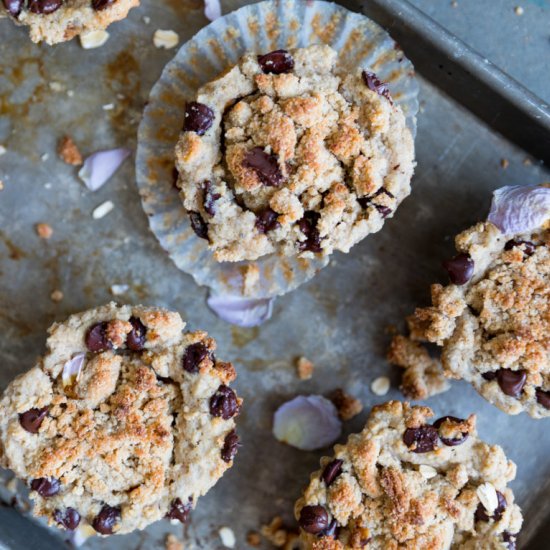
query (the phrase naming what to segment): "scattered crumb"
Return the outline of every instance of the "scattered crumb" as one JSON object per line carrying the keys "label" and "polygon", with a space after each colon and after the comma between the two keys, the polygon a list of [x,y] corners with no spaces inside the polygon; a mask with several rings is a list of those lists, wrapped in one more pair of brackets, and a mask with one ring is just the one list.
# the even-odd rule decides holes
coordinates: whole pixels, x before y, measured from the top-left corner
{"label": "scattered crumb", "polygon": [[56,81],[51,81],[53,82],[49,82],[49,87],[52,91],[56,92],[60,92],[64,91],[65,88],[64,85]]}
{"label": "scattered crumb", "polygon": [[48,182],[44,184],[44,188],[48,190],[52,188],[52,183]]}
{"label": "scattered crumb", "polygon": [[113,284],[115,285],[111,285],[110,290],[111,294],[115,296],[121,295],[125,293],[129,290],[129,285],[125,284]]}
{"label": "scattered crumb", "polygon": [[297,362],[296,367],[298,376],[300,380],[308,380],[312,378],[314,369],[314,364],[310,360],[305,357],[300,357]]}
{"label": "scattered crumb", "polygon": [[350,395],[345,393],[342,389],[336,389],[329,397],[329,398],[338,410],[338,413],[341,419],[345,421],[349,420],[357,415],[362,411],[363,407],[362,403],[357,399]]}
{"label": "scattered crumb", "polygon": [[83,160],[80,152],[76,145],[70,136],[65,136],[59,140],[57,151],[59,156],[66,164],[76,166],[82,165]]}
{"label": "scattered crumb", "polygon": [[114,209],[114,205],[112,201],[106,201],[95,208],[92,213],[92,217],[95,219],[100,219],[104,217],[108,214]]}
{"label": "scattered crumb", "polygon": [[402,379],[401,390],[405,397],[412,399],[423,399],[447,391],[450,387],[449,381],[445,377],[440,362],[435,359],[431,358],[426,348],[420,344],[402,335],[398,335],[393,338],[388,351],[387,358],[390,363],[405,369]]}
{"label": "scattered crumb", "polygon": [[13,493],[17,493],[18,491],[18,481],[17,477],[13,477],[5,485],[8,490]]}
{"label": "scattered crumb", "polygon": [[504,158],[500,160],[500,165],[503,169],[507,169],[509,165],[509,163],[508,159]]}
{"label": "scattered crumb", "polygon": [[72,90],[68,90],[67,92],[67,96],[71,98],[74,96],[74,91]]}
{"label": "scattered crumb", "polygon": [[455,0],[453,0],[451,3],[451,7],[456,8],[458,7],[458,2]]}
{"label": "scattered crumb", "polygon": [[50,298],[53,302],[58,303],[62,301],[64,297],[64,295],[62,291],[57,289],[51,293]]}
{"label": "scattered crumb", "polygon": [[143,22],[148,25],[151,21],[150,17],[146,16],[143,17]]}
{"label": "scattered crumb", "polygon": [[259,546],[261,542],[261,538],[259,533],[255,531],[250,531],[247,535],[247,536],[246,540],[248,545],[253,547],[257,547]]}
{"label": "scattered crumb", "polygon": [[100,47],[106,43],[110,36],[108,32],[104,30],[96,30],[87,33],[81,34],[79,36],[81,46],[85,49],[92,49]]}
{"label": "scattered crumb", "polygon": [[175,32],[171,30],[165,30],[157,29],[154,34],[153,41],[154,45],[158,48],[171,49],[178,45],[179,41],[179,35]]}
{"label": "scattered crumb", "polygon": [[274,546],[278,548],[282,548],[285,550],[291,550],[296,542],[298,537],[298,533],[285,527],[282,518],[279,516],[275,516],[269,525],[263,525],[261,528],[261,535]]}
{"label": "scattered crumb", "polygon": [[45,153],[41,155],[41,160],[42,162],[46,162],[49,158],[49,154],[47,153]]}
{"label": "scattered crumb", "polygon": [[165,543],[165,549],[168,550],[184,550],[184,544],[173,534],[169,534],[166,536]]}
{"label": "scattered crumb", "polygon": [[529,158],[525,158],[523,161],[523,165],[526,166],[531,166],[533,164],[531,159]]}
{"label": "scattered crumb", "polygon": [[102,107],[103,110],[106,111],[114,110],[114,106],[115,107],[113,103],[108,103],[110,104],[104,104]]}
{"label": "scattered crumb", "polygon": [[4,184],[2,180],[0,180],[0,190],[1,192],[4,188]]}
{"label": "scattered crumb", "polygon": [[436,476],[437,474],[437,470],[429,465],[425,465],[421,464],[420,466],[419,464],[418,470],[425,479],[430,479]]}
{"label": "scattered crumb", "polygon": [[375,395],[382,396],[386,395],[389,391],[390,387],[390,380],[387,376],[382,376],[375,379],[371,384],[371,390]]}
{"label": "scattered crumb", "polygon": [[235,548],[236,542],[235,534],[231,528],[227,527],[221,527],[218,532],[223,545],[227,548]]}
{"label": "scattered crumb", "polygon": [[514,9],[515,14],[519,16],[523,15],[524,13],[524,8],[520,6],[516,6]]}
{"label": "scattered crumb", "polygon": [[35,225],[35,230],[38,236],[42,239],[50,239],[53,233],[53,229],[52,228],[49,224],[45,223],[39,223]]}
{"label": "scattered crumb", "polygon": [[1,145],[0,146],[0,156],[6,154],[7,150],[5,146]]}

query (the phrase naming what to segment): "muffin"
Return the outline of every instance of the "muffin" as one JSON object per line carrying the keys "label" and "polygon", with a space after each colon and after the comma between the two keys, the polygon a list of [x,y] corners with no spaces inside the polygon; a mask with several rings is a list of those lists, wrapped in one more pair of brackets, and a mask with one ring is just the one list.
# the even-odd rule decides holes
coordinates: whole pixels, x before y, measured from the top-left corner
{"label": "muffin", "polygon": [[111,304],[73,316],[50,327],[46,353],[34,368],[16,378],[6,389],[0,401],[0,466],[10,469],[30,487],[35,516],[46,516],[50,524],[69,530],[88,525],[101,535],[119,534],[142,528],[162,518],[185,521],[200,496],[206,493],[232,464],[238,445],[234,419],[240,410],[241,400],[228,385],[235,377],[234,367],[215,358],[216,343],[202,331],[183,333],[184,325],[179,314],[156,308],[121,306]]}

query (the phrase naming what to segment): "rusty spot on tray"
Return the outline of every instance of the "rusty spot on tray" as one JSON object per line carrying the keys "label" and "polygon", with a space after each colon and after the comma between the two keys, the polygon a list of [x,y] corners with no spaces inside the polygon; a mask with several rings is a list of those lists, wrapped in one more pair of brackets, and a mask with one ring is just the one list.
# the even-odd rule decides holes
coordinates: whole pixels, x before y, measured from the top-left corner
{"label": "rusty spot on tray", "polygon": [[235,347],[242,348],[257,339],[260,333],[259,327],[246,328],[231,326],[232,343]]}
{"label": "rusty spot on tray", "polygon": [[16,261],[27,257],[27,253],[23,251],[23,250],[13,243],[11,239],[4,234],[4,232],[0,231],[0,239],[4,244],[8,250],[9,258]]}

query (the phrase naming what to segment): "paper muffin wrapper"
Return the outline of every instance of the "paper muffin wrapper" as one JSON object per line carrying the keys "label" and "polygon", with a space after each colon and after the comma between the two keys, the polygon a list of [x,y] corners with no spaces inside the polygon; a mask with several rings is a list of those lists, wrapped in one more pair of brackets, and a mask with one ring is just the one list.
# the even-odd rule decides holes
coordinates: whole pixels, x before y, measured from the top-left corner
{"label": "paper muffin wrapper", "polygon": [[[195,97],[196,90],[236,63],[247,52],[265,53],[277,49],[291,49],[325,42],[338,52],[340,67],[354,71],[359,67],[372,70],[388,84],[393,98],[403,108],[409,128],[415,135],[418,87],[412,65],[390,36],[378,25],[361,14],[353,13],[338,5],[318,0],[284,0],[262,2],[244,7],[215,20],[182,46],[172,61],[167,64],[159,80],[153,88],[139,128],[136,167],[137,181],[144,209],[148,216],[151,229],[179,269],[193,276],[197,284],[209,287],[215,295],[245,296],[249,298],[264,299],[287,293],[310,279],[329,262],[328,256],[308,259],[271,254],[252,262],[220,263],[215,260],[206,240],[197,237],[192,230],[189,217],[174,185],[174,151],[183,123],[185,101]],[[256,275],[257,281],[254,285],[244,284],[247,273]]]}

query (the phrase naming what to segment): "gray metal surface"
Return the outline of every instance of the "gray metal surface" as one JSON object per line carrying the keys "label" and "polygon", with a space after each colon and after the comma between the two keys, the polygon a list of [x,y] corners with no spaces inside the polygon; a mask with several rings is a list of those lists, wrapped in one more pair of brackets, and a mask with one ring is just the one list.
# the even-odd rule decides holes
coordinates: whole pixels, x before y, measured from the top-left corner
{"label": "gray metal surface", "polygon": [[[323,452],[305,453],[277,443],[271,435],[271,414],[282,401],[298,393],[325,393],[339,386],[363,400],[366,412],[345,425],[345,435],[362,427],[369,407],[386,399],[372,395],[368,385],[378,375],[390,373],[395,388],[399,373],[389,368],[384,358],[389,326],[398,324],[416,305],[427,303],[429,283],[445,280],[438,260],[453,254],[452,235],[486,215],[492,190],[502,185],[550,180],[550,173],[534,161],[525,164],[526,153],[510,144],[422,78],[417,144],[418,166],[411,195],[379,234],[370,237],[346,255],[336,255],[331,265],[301,289],[276,301],[273,319],[258,329],[235,329],[215,317],[205,306],[206,290],[197,288],[190,277],[177,270],[149,232],[134,183],[133,163],[127,162],[117,175],[96,194],[84,190],[73,170],[55,158],[55,143],[64,132],[72,135],[84,153],[117,145],[135,146],[136,128],[148,91],[173,53],[152,48],[152,34],[155,28],[173,28],[185,41],[205,23],[196,2],[145,0],[127,21],[113,27],[111,39],[102,49],[83,52],[76,42],[51,49],[29,45],[25,32],[0,22],[0,143],[7,147],[8,153],[0,158],[0,179],[5,183],[0,198],[0,389],[30,366],[43,349],[46,327],[54,320],[110,300],[110,284],[129,283],[130,290],[120,301],[159,304],[180,311],[192,328],[202,327],[217,338],[221,357],[235,362],[239,375],[236,385],[246,404],[239,422],[244,445],[232,469],[200,503],[186,529],[162,521],[141,533],[86,543],[90,549],[160,548],[168,531],[187,539],[186,548],[222,548],[216,530],[227,524],[237,533],[237,548],[246,548],[246,534],[279,513],[291,524],[293,504]],[[509,417],[489,405],[466,383],[454,382],[451,391],[428,401],[438,414],[479,414],[479,430],[486,440],[501,444],[519,467],[513,487],[526,516],[521,548],[536,537],[544,521],[544,500],[550,493],[548,455],[550,451],[547,423],[523,416]],[[317,365],[313,380],[301,383],[294,374],[294,359],[303,353]],[[7,534],[13,514],[0,513],[0,547],[29,548],[23,540],[18,546]],[[116,209],[103,220],[91,220],[91,210],[105,200],[113,200]],[[39,241],[32,225],[43,220],[53,226],[54,234],[49,241]],[[49,88],[52,80],[75,92],[73,98]],[[48,298],[52,290],[61,288],[66,298],[57,305]],[[113,102],[116,110],[104,112],[101,105]],[[243,2],[224,2],[225,12]],[[499,164],[503,157],[510,163],[505,171]],[[152,18],[150,25],[142,23],[144,13]],[[387,398],[401,397],[394,388]]]}

